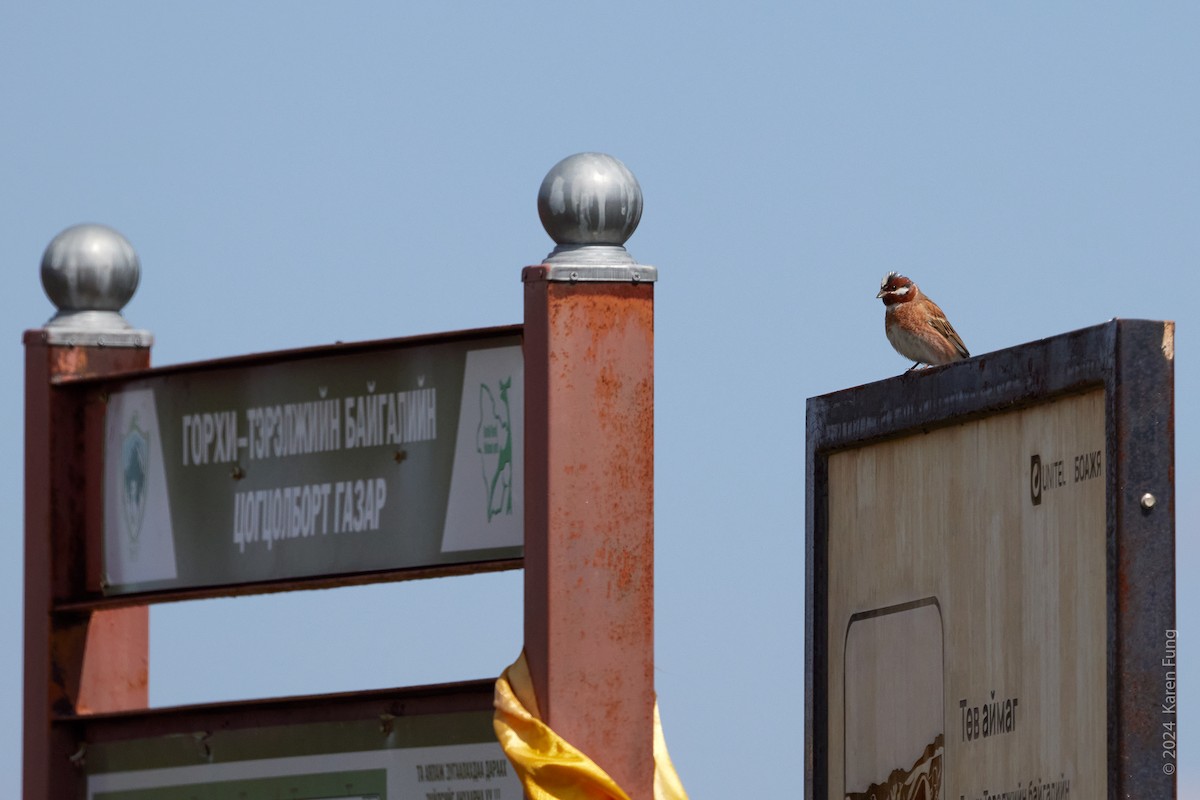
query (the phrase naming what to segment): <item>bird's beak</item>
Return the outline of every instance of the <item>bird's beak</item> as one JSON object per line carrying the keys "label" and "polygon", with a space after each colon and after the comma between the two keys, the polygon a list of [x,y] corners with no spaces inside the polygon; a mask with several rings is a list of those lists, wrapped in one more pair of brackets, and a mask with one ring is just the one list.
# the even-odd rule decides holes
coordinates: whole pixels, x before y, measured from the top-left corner
{"label": "bird's beak", "polygon": [[886,293],[887,292],[883,289],[882,289],[877,293],[876,297],[877,299],[881,299]]}

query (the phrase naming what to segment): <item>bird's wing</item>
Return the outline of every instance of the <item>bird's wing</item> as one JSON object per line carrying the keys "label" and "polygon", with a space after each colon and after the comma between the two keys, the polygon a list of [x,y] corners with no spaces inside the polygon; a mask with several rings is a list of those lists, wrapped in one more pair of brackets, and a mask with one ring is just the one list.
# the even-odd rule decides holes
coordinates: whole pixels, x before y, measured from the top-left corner
{"label": "bird's wing", "polygon": [[962,340],[948,320],[941,313],[930,319],[929,324],[941,335],[950,341],[963,358],[969,358],[970,354]]}

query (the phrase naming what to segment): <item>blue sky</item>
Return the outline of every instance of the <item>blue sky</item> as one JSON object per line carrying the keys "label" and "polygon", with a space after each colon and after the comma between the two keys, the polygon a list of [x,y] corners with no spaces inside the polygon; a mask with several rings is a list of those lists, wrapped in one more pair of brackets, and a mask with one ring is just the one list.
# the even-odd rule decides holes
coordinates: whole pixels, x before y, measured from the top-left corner
{"label": "blue sky", "polygon": [[[615,154],[637,175],[646,197],[641,227],[627,245],[637,260],[660,268],[656,296],[657,681],[671,754],[693,798],[799,793],[802,783],[804,398],[891,376],[908,367],[884,340],[877,281],[889,269],[908,273],[942,305],[974,354],[1124,317],[1177,320],[1178,573],[1188,575],[1200,564],[1197,312],[1192,297],[1200,252],[1200,47],[1200,8],[1188,3],[650,4],[616,2],[595,6],[542,2],[515,4],[13,4],[0,22],[0,253],[11,287],[0,300],[11,333],[0,370],[8,375],[0,499],[9,532],[0,543],[0,725],[0,793],[15,794],[20,779],[22,333],[52,316],[37,276],[42,249],[63,227],[88,220],[113,225],[130,239],[142,259],[143,281],[125,316],[157,337],[152,359],[159,365],[242,353],[520,322],[520,269],[551,251],[534,204],[541,178],[560,157],[591,149]],[[152,617],[152,700],[157,704],[456,680],[494,675],[520,651],[520,574],[158,608]],[[1178,589],[1183,721],[1181,796],[1200,792],[1187,732],[1198,713],[1187,689],[1200,678],[1188,660],[1196,634],[1197,589]]]}

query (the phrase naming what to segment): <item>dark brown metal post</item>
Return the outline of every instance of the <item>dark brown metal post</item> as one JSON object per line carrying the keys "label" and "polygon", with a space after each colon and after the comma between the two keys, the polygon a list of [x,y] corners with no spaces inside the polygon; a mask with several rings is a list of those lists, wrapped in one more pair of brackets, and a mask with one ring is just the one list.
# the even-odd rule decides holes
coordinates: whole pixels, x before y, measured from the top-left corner
{"label": "dark brown metal post", "polygon": [[82,527],[84,486],[76,466],[85,460],[82,452],[65,459],[64,453],[79,437],[82,412],[53,388],[55,379],[67,376],[100,375],[149,365],[149,348],[74,347],[49,344],[45,330],[26,332],[26,467],[24,792],[26,799],[72,797],[80,786],[70,761],[75,745],[51,724],[54,716],[145,707],[148,703],[148,610],[144,606],[69,615],[54,615],[55,594],[82,574],[87,548]]}
{"label": "dark brown metal post", "polygon": [[1110,729],[1110,797],[1177,797],[1177,679],[1175,561],[1174,412],[1174,322],[1119,321],[1111,399],[1110,439],[1116,457],[1110,459],[1110,473],[1115,475],[1115,489],[1110,496],[1111,580],[1117,590],[1110,595]]}
{"label": "dark brown metal post", "polygon": [[148,610],[144,606],[57,616],[53,610],[58,591],[83,575],[86,545],[82,528],[84,489],[77,465],[85,460],[81,452],[66,460],[62,456],[79,435],[82,412],[53,387],[55,379],[68,376],[99,375],[149,366],[149,348],[51,345],[45,330],[26,331],[25,586],[24,795],[27,800],[74,797],[82,788],[81,775],[70,762],[77,749],[70,737],[52,724],[54,718],[79,713],[136,709],[148,705]]}
{"label": "dark brown metal post", "polygon": [[525,355],[527,390],[525,646],[541,712],[547,724],[604,768],[634,798],[650,798],[653,790],[653,284],[548,282],[546,268],[530,267],[525,274]]}

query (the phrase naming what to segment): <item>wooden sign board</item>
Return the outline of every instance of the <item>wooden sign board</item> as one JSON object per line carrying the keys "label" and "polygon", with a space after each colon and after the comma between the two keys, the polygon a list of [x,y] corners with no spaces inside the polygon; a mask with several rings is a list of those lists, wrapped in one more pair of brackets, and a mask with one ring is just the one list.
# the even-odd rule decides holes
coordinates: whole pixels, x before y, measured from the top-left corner
{"label": "wooden sign board", "polygon": [[807,797],[967,800],[1014,798],[1174,796],[1174,717],[1173,328],[1170,323],[1117,322],[808,401]]}

